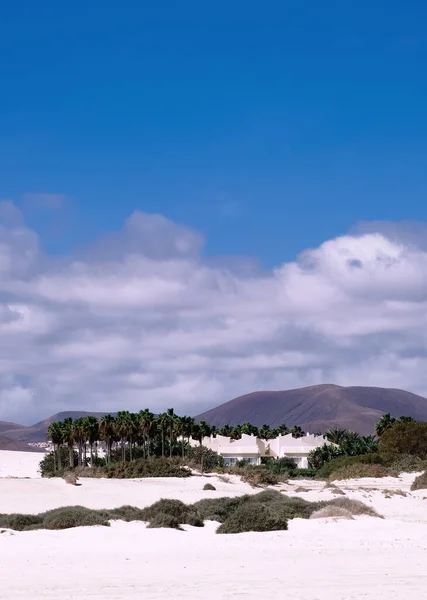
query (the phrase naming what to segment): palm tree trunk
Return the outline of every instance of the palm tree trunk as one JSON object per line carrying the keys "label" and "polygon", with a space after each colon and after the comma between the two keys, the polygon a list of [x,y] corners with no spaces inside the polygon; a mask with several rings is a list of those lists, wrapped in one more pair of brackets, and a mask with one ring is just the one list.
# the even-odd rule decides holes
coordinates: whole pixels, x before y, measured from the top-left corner
{"label": "palm tree trunk", "polygon": [[147,457],[149,460],[150,456],[150,445],[151,441],[149,436],[147,436]]}
{"label": "palm tree trunk", "polygon": [[169,439],[170,447],[169,451],[170,449],[169,455],[170,453],[170,459],[172,456],[172,426],[171,424],[170,430],[170,434]]}
{"label": "palm tree trunk", "polygon": [[162,456],[163,458],[165,454],[164,453],[164,430],[162,427],[161,434],[161,444],[162,452]]}
{"label": "palm tree trunk", "polygon": [[130,458],[130,462],[132,462],[132,448],[133,444],[132,441],[132,437],[130,437],[129,440],[129,444]]}
{"label": "palm tree trunk", "polygon": [[93,443],[90,443],[90,455],[91,467],[92,469],[94,465],[93,456]]}
{"label": "palm tree trunk", "polygon": [[74,451],[73,445],[69,445],[69,456],[70,468],[74,468],[74,455],[73,451]]}

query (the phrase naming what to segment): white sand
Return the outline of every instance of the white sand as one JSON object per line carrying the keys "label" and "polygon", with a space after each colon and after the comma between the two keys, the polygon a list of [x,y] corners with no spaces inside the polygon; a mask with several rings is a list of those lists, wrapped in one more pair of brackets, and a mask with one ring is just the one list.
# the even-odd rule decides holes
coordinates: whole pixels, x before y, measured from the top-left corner
{"label": "white sand", "polygon": [[[166,598],[208,600],[239,598],[307,600],[391,600],[402,599],[421,600],[426,597],[427,521],[427,492],[408,493],[412,475],[399,479],[350,481],[337,484],[350,496],[371,504],[387,518],[383,519],[360,517],[353,521],[309,520],[291,520],[287,532],[215,535],[216,524],[210,522],[202,529],[187,527],[185,532],[147,529],[144,524],[116,522],[109,528],[82,528],[64,531],[7,532],[0,535],[0,598],[28,600],[45,598],[67,600],[82,598],[109,600],[129,599],[162,600]],[[174,497],[189,502],[200,498],[241,494],[253,490],[241,482],[223,483],[214,478],[209,479],[217,488],[216,492],[201,491],[207,478],[194,477],[189,479],[113,480],[81,480],[81,487],[68,486],[61,480],[0,479],[0,512],[26,511],[35,512],[69,504],[80,504],[92,507],[113,507],[125,504],[144,506],[162,497]],[[301,485],[312,490],[296,494],[311,500],[337,497],[317,482],[299,482],[293,486],[283,486],[295,494],[295,488]],[[403,489],[408,495],[387,498],[382,490]],[[1,464],[5,453],[0,453]]]}
{"label": "white sand", "polygon": [[41,476],[38,471],[40,462],[45,454],[36,452],[24,452],[4,451],[0,451],[0,478],[11,477],[25,477],[36,478]]}

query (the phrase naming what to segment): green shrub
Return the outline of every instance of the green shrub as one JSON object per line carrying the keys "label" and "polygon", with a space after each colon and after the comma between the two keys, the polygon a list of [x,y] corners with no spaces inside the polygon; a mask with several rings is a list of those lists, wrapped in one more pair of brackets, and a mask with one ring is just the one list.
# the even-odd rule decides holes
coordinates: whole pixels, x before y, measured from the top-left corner
{"label": "green shrub", "polygon": [[427,422],[415,422],[408,422],[398,423],[387,429],[382,433],[379,446],[380,453],[389,456],[394,456],[398,457],[402,455],[410,455],[418,457],[422,459],[427,458]]}
{"label": "green shrub", "polygon": [[[425,471],[425,472],[415,478],[415,479],[411,486],[411,491],[415,491],[421,489],[427,489],[427,471]],[[0,524],[1,526],[1,521]]]}
{"label": "green shrub", "polygon": [[1,527],[18,531],[24,531],[37,528],[42,525],[43,521],[43,517],[39,515],[21,514],[0,514],[0,527]]}
{"label": "green shrub", "polygon": [[236,508],[249,497],[246,496],[236,497],[237,498],[225,497],[210,499],[204,499],[197,502],[193,505],[195,509],[201,516],[205,520],[216,521],[222,523]]}
{"label": "green shrub", "polygon": [[337,481],[349,479],[372,478],[395,477],[399,474],[389,468],[378,464],[354,464],[348,466],[342,467],[330,475],[330,480]]}
{"label": "green shrub", "polygon": [[282,457],[284,458],[272,459],[268,460],[265,465],[271,472],[277,475],[284,475],[289,476],[289,474],[295,471],[297,467],[295,460],[287,457]]}
{"label": "green shrub", "polygon": [[317,478],[322,479],[328,479],[334,473],[342,468],[362,464],[377,464],[384,465],[384,458],[378,454],[371,453],[373,454],[369,454],[354,456],[340,456],[325,463],[322,468],[317,471]]}
{"label": "green shrub", "polygon": [[227,534],[247,532],[261,532],[283,530],[287,530],[288,526],[287,520],[280,514],[278,514],[267,505],[252,503],[244,503],[235,510],[217,529],[217,533],[222,534]]}
{"label": "green shrub", "polygon": [[170,528],[179,530],[183,530],[178,519],[172,515],[165,513],[157,513],[150,522],[147,527],[150,528]]}
{"label": "green shrub", "polygon": [[174,517],[178,520],[179,524],[187,524],[199,527],[203,527],[204,524],[202,516],[194,505],[192,506],[188,506],[179,500],[171,499],[161,499],[149,507],[142,509],[141,514],[142,516],[142,520],[151,522],[159,514],[166,514]]}
{"label": "green shrub", "polygon": [[127,522],[138,521],[145,521],[143,509],[127,505],[114,509],[98,511],[100,514],[109,520],[119,520]]}
{"label": "green shrub", "polygon": [[219,471],[223,470],[225,466],[225,462],[222,456],[210,449],[204,446],[196,446],[189,449],[188,455],[185,460],[186,464],[191,468],[205,472]]}
{"label": "green shrub", "polygon": [[212,484],[208,483],[206,483],[203,488],[204,491],[216,491],[216,489]]}
{"label": "green shrub", "polygon": [[[70,459],[69,448],[66,446],[62,446],[60,451],[61,463],[61,469],[57,469],[57,454],[54,452],[50,452],[45,454],[39,464],[39,470],[42,477],[48,477],[57,476],[62,477],[65,471],[70,470]],[[73,452],[74,463],[74,467],[77,467],[78,463],[78,455],[76,451]]]}
{"label": "green shrub", "polygon": [[113,463],[109,464],[105,467],[98,470],[97,476],[104,476],[110,478],[134,478],[157,477],[188,477],[192,474],[188,469],[183,466],[180,458],[172,458],[161,457],[149,459],[140,459],[129,462]]}
{"label": "green shrub", "polygon": [[254,487],[263,487],[271,485],[275,485],[279,483],[279,477],[264,466],[248,466],[243,469],[235,469],[234,471],[236,474],[241,476],[242,481],[249,484]]}
{"label": "green shrub", "polygon": [[43,526],[44,529],[59,530],[77,527],[100,525],[101,526],[109,526],[109,521],[96,511],[80,506],[71,506],[57,509],[44,513]]}
{"label": "green shrub", "polygon": [[385,464],[398,473],[408,473],[419,472],[427,470],[427,459],[422,459],[416,456],[404,455],[397,457],[393,455],[389,457],[385,457]]}

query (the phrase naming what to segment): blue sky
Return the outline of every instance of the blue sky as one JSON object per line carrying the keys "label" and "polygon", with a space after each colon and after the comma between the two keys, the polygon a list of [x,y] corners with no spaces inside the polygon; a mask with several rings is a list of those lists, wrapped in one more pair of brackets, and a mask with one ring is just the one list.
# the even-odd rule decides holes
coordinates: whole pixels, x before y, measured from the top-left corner
{"label": "blue sky", "polygon": [[[1,197],[15,200],[26,208],[26,221],[43,235],[43,246],[54,252],[65,253],[100,236],[104,230],[120,228],[125,218],[136,209],[160,214],[201,231],[207,237],[207,254],[251,254],[267,265],[275,265],[346,231],[359,221],[427,220],[427,129],[426,30],[427,6],[421,2],[288,2],[179,2],[42,2],[22,1],[2,6],[0,44],[2,93],[0,97],[0,133]],[[20,199],[23,194],[65,194],[67,210],[53,216],[50,211],[32,210]]]}

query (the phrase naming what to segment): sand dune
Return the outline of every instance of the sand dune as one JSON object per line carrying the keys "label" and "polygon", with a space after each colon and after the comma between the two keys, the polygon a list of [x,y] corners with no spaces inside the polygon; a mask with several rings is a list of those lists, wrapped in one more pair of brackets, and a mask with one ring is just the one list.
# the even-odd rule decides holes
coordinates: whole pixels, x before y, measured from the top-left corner
{"label": "sand dune", "polygon": [[[286,597],[295,600],[393,600],[407,598],[418,600],[425,598],[427,545],[427,502],[422,491],[410,493],[409,488],[415,475],[407,475],[398,479],[349,481],[337,483],[347,494],[370,504],[385,516],[385,520],[363,517],[351,521],[315,520],[292,520],[288,532],[252,533],[227,536],[215,534],[216,523],[209,523],[202,529],[186,527],[184,532],[169,530],[148,530],[143,523],[114,522],[110,528],[82,528],[64,531],[7,532],[0,535],[0,599],[34,599],[67,600],[82,598],[97,600],[184,598],[194,600]],[[230,484],[209,477],[217,489],[216,493],[201,490],[208,478],[194,477],[189,479],[103,480],[84,479],[80,488],[67,485],[61,480],[20,479],[0,479],[0,512],[37,512],[59,506],[78,503],[90,507],[114,507],[125,503],[144,507],[161,497],[173,497],[189,502],[205,497],[242,494],[255,491],[235,478]],[[284,487],[289,493],[315,500],[334,498],[332,490],[323,488],[321,482],[307,482]],[[34,465],[26,453],[29,465],[25,469],[23,459],[15,461],[22,473],[29,473]],[[387,490],[403,489],[407,496],[390,495]],[[295,493],[296,488],[302,485],[311,491]],[[0,465],[9,457],[0,453]],[[11,465],[2,471],[13,475]]]}

